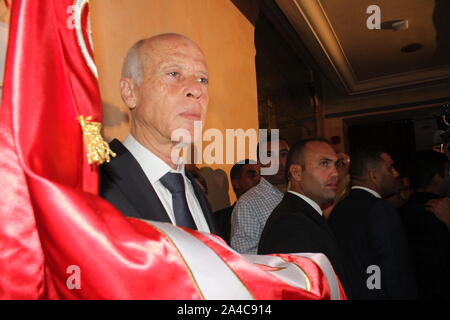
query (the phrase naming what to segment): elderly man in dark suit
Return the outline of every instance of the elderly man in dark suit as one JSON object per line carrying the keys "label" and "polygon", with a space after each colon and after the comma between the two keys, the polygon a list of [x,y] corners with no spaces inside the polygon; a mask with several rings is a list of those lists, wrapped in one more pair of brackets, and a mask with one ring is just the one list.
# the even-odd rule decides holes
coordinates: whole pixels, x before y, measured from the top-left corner
{"label": "elderly man in dark suit", "polygon": [[109,145],[118,155],[110,163],[102,165],[100,169],[100,194],[127,216],[172,223],[176,225],[207,232],[216,232],[209,205],[205,196],[190,174],[184,168],[183,163],[173,160],[174,148],[179,147],[179,141],[172,141],[172,135],[178,128],[194,137],[194,121],[204,121],[209,100],[208,89],[208,70],[202,50],[190,38],[177,34],[163,34],[139,41],[129,50],[123,65],[120,87],[122,99],[131,111],[131,134],[122,142],[114,139]]}
{"label": "elderly man in dark suit", "polygon": [[318,138],[300,141],[289,150],[286,166],[289,183],[288,190],[280,203],[271,214],[267,221],[261,236],[258,248],[258,254],[309,252],[322,253],[327,256],[340,279],[348,296],[345,271],[336,240],[324,217],[321,208],[335,198],[338,179],[336,165],[338,158],[335,152],[327,140]]}
{"label": "elderly man in dark suit", "polygon": [[398,214],[394,208],[382,199],[390,196],[399,191],[400,185],[399,175],[389,154],[378,148],[368,146],[363,150],[352,153],[349,170],[352,187],[348,197],[342,200],[331,213],[328,221],[338,241],[348,268],[348,272],[353,298],[358,299],[409,299],[416,298],[416,286],[408,253],[406,237]]}

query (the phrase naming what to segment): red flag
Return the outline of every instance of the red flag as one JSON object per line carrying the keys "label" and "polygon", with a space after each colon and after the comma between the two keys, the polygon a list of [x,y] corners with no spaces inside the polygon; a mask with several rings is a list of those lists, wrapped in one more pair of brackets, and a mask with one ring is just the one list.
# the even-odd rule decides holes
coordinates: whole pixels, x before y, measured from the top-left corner
{"label": "red flag", "polygon": [[[14,0],[12,10],[2,106],[0,110],[0,172],[3,182],[0,200],[0,299],[161,299],[289,299],[346,298],[344,293],[327,259],[322,255],[305,256],[289,255],[259,256],[242,256],[227,247],[220,238],[167,224],[148,222],[126,218],[111,205],[96,195],[98,178],[96,167],[88,163],[82,129],[78,120],[78,116],[91,117],[92,121],[101,122],[101,101],[93,65],[89,63],[92,53],[87,42],[87,1],[79,1],[73,7],[73,0]],[[82,12],[78,20],[73,17],[74,13]]]}

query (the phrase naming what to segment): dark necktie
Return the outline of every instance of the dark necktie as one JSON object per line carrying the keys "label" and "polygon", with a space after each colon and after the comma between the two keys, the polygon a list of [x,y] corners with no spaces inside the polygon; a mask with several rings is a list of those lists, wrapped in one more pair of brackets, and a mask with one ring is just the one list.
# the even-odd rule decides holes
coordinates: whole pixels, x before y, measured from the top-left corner
{"label": "dark necktie", "polygon": [[171,192],[172,196],[172,204],[175,217],[176,225],[192,229],[197,230],[197,229],[188,206],[186,197],[185,192],[185,188],[183,176],[181,174],[177,173],[168,172],[160,179],[161,183]]}

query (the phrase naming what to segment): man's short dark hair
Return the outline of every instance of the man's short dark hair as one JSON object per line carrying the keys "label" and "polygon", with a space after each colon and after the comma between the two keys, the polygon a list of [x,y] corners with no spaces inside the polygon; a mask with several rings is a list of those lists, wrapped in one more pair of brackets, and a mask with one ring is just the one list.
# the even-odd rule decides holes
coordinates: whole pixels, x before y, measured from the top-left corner
{"label": "man's short dark hair", "polygon": [[300,164],[304,169],[305,163],[304,151],[305,149],[307,144],[311,142],[321,142],[329,144],[331,143],[328,140],[324,138],[318,137],[319,138],[314,138],[304,139],[297,142],[290,150],[287,157],[286,164],[286,177],[288,181],[290,177],[290,168],[292,164]]}
{"label": "man's short dark hair", "polygon": [[[260,162],[260,154],[259,156],[260,144],[262,142],[259,142],[257,146],[256,154],[258,162]],[[289,145],[289,144],[288,140],[283,137],[279,136],[278,139],[279,141],[283,141],[287,144]],[[266,141],[265,139],[265,144],[270,143],[272,139],[272,136],[269,134],[267,137]]]}
{"label": "man's short dark hair", "polygon": [[444,178],[447,173],[448,175],[447,168],[448,160],[445,154],[436,151],[430,150],[425,150],[416,153],[412,160],[408,171],[409,178],[413,189],[416,189],[428,187],[432,182],[433,177],[437,174]]}
{"label": "man's short dark hair", "polygon": [[252,164],[256,164],[257,162],[253,160],[247,159],[243,160],[242,160],[233,165],[233,166],[230,171],[230,178],[231,180],[238,179],[242,173],[242,170],[245,165]]}
{"label": "man's short dark hair", "polygon": [[351,180],[364,178],[368,175],[369,170],[377,166],[383,162],[383,160],[380,155],[387,152],[380,146],[367,146],[363,148],[360,148],[350,154],[350,161],[349,172]]}

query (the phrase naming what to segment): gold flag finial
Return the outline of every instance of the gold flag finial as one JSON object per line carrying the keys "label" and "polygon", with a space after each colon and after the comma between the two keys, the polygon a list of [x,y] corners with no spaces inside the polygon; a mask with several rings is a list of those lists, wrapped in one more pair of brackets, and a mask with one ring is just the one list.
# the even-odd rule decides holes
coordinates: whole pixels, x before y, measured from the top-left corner
{"label": "gold flag finial", "polygon": [[110,162],[110,156],[115,157],[116,155],[110,148],[108,144],[101,135],[101,128],[102,124],[99,122],[93,122],[91,116],[86,117],[82,116],[78,116],[78,120],[82,128],[84,138],[87,151],[88,164],[95,164],[99,165],[105,162]]}

